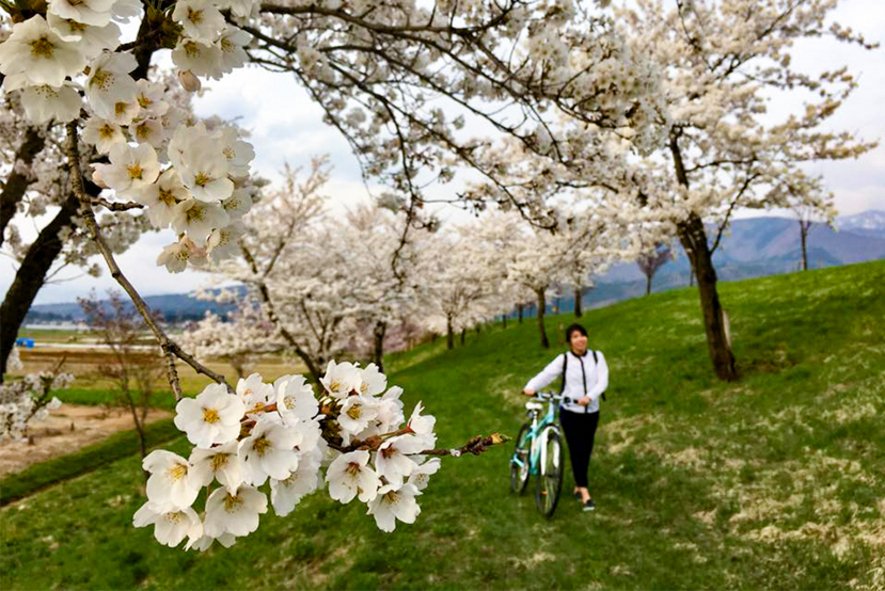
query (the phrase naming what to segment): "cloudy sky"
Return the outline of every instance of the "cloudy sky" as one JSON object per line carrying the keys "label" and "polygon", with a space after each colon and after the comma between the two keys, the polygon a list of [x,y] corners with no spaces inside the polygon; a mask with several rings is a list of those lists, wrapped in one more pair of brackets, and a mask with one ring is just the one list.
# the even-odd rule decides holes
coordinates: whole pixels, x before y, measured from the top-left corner
{"label": "cloudy sky", "polygon": [[[295,166],[307,164],[313,154],[329,153],[334,167],[333,178],[326,191],[341,208],[368,199],[367,189],[362,182],[356,160],[337,131],[322,123],[321,112],[291,77],[254,68],[243,68],[210,85],[211,90],[195,101],[198,114],[237,118],[240,125],[249,130],[256,153],[254,167],[261,176],[277,179],[285,161]],[[859,80],[859,87],[830,123],[831,127],[849,130],[868,140],[885,140],[885,48],[870,52],[826,40],[798,44],[794,52],[794,64],[810,71],[833,69],[846,63]],[[835,193],[837,206],[842,214],[852,214],[871,209],[885,209],[885,147],[881,146],[856,160],[818,164],[811,171],[824,176],[827,184]],[[162,246],[174,240],[173,231],[168,231],[146,235],[118,260],[120,265],[143,295],[186,292],[206,282],[205,275],[190,271],[172,277],[154,263]],[[885,42],[885,4],[880,0],[844,0],[834,14],[840,23],[864,34],[868,41]],[[106,272],[102,278],[80,277],[72,270],[65,275],[73,279],[44,286],[37,298],[36,303],[68,302],[94,288],[102,291],[116,285]],[[14,278],[14,269],[9,259],[0,259],[0,288],[4,293]],[[788,108],[787,103],[778,103],[773,108]]]}

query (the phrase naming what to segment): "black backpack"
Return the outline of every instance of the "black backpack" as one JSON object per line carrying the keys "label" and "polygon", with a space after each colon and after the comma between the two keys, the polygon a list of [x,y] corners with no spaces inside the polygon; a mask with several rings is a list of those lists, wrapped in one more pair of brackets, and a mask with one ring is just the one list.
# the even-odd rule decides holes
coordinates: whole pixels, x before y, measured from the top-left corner
{"label": "black backpack", "polygon": [[[564,390],[566,382],[566,372],[567,366],[568,354],[567,351],[564,355],[563,365],[561,377],[561,383],[560,387],[559,394],[562,394]],[[595,364],[598,365],[598,359],[597,352],[594,350],[591,351]],[[602,401],[606,401],[606,396],[604,391],[601,397]]]}

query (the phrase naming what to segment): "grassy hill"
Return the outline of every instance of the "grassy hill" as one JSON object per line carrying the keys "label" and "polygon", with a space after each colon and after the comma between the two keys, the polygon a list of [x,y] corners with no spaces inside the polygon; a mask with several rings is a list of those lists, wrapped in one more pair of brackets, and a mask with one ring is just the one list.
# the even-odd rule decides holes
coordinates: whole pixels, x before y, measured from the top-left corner
{"label": "grassy hill", "polygon": [[[264,589],[269,588],[528,588],[672,588],[883,589],[885,579],[885,261],[721,285],[722,299],[731,316],[734,345],[743,378],[730,385],[713,380],[694,291],[684,289],[633,300],[585,314],[592,347],[605,353],[613,374],[591,469],[591,490],[599,508],[595,514],[582,514],[574,501],[565,497],[550,522],[537,515],[531,498],[509,494],[507,476],[509,448],[447,461],[420,499],[423,512],[415,524],[384,535],[359,504],[339,505],[321,493],[305,500],[290,517],[265,516],[259,531],[227,550],[217,547],[202,555],[159,546],[150,531],[131,528],[131,517],[142,501],[138,460],[124,459],[0,509],[0,585],[3,589],[110,588]],[[469,336],[467,345],[446,353],[437,344],[396,357],[392,382],[404,386],[407,405],[421,400],[437,418],[441,445],[454,446],[482,431],[515,434],[522,420],[521,386],[555,354],[539,348],[534,324]],[[558,316],[547,322],[561,346],[561,331],[572,317]],[[181,440],[170,448],[187,449]]]}

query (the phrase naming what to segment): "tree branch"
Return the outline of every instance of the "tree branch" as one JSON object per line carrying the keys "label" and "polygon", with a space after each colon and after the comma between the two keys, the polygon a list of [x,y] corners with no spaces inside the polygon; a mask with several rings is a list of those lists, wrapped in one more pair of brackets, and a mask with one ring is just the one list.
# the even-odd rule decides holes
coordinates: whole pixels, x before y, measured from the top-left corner
{"label": "tree branch", "polygon": [[118,266],[111,249],[105,240],[91,207],[92,199],[85,192],[80,164],[77,135],[78,135],[77,120],[67,125],[68,136],[67,147],[67,154],[71,167],[71,187],[81,204],[81,215],[87,229],[97,246],[114,278],[126,292],[156,338],[167,360],[167,372],[170,385],[177,400],[181,400],[181,388],[175,364],[175,356],[189,365],[197,372],[205,375],[217,383],[226,385],[229,390],[233,390],[222,375],[202,365],[194,357],[182,350],[180,346],[169,338],[157,322],[146,303]]}

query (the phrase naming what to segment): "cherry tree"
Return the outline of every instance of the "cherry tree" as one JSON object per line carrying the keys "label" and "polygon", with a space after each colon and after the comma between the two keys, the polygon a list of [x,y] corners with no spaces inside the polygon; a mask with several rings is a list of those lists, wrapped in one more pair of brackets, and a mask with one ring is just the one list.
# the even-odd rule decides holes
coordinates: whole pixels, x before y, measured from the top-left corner
{"label": "cherry tree", "polygon": [[801,270],[808,270],[808,264],[807,241],[809,233],[815,223],[823,223],[832,227],[837,212],[834,206],[834,197],[832,193],[825,191],[821,177],[810,177],[800,169],[793,169],[782,173],[770,192],[770,199],[781,206],[792,210],[796,216],[799,227],[801,254]]}
{"label": "cherry tree", "polygon": [[490,315],[488,307],[489,299],[494,297],[503,278],[484,262],[488,252],[479,241],[470,239],[468,232],[463,228],[441,232],[431,238],[428,246],[422,249],[421,274],[425,283],[422,291],[423,301],[421,317],[426,327],[435,332],[446,334],[447,349],[454,348],[454,333],[465,331]]}
{"label": "cherry tree", "polygon": [[183,347],[193,352],[196,358],[204,362],[210,358],[222,359],[232,367],[239,378],[245,378],[250,366],[254,364],[260,355],[279,351],[284,348],[284,344],[276,333],[274,326],[262,315],[260,310],[249,300],[244,301],[237,298],[238,304],[236,309],[224,317],[208,312],[205,317],[183,332],[180,341]]}
{"label": "cherry tree", "polygon": [[639,255],[636,260],[638,267],[646,277],[646,296],[651,295],[651,290],[652,280],[657,271],[672,258],[671,248],[665,244],[658,244],[653,248]]}
{"label": "cherry tree", "polygon": [[[876,145],[857,139],[848,131],[828,131],[828,122],[858,85],[846,67],[831,71],[811,73],[800,70],[791,59],[794,46],[801,40],[828,37],[866,49],[874,48],[863,37],[828,20],[837,2],[812,2],[801,0],[677,0],[674,5],[646,0],[610,3],[618,36],[633,53],[647,56],[659,78],[650,127],[661,134],[647,133],[648,141],[636,141],[633,127],[600,129],[578,119],[562,118],[553,137],[569,139],[544,155],[513,140],[494,149],[502,171],[496,183],[477,183],[471,191],[479,196],[501,194],[501,184],[524,200],[546,203],[563,191],[599,204],[615,204],[613,221],[639,228],[647,245],[676,236],[688,254],[697,283],[709,353],[716,375],[722,380],[737,380],[738,374],[728,338],[712,257],[736,209],[780,207],[771,189],[786,171],[808,162],[856,157]],[[769,109],[773,96],[781,96],[794,107],[782,116]],[[623,71],[613,66],[603,83],[624,86]]]}

